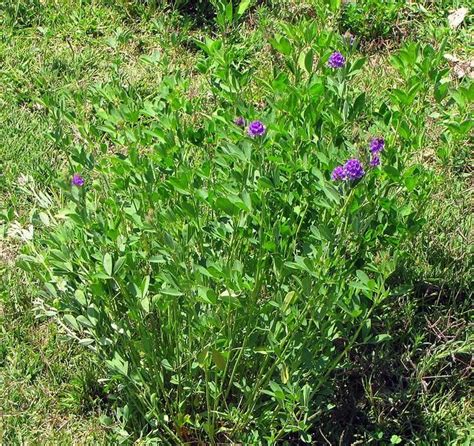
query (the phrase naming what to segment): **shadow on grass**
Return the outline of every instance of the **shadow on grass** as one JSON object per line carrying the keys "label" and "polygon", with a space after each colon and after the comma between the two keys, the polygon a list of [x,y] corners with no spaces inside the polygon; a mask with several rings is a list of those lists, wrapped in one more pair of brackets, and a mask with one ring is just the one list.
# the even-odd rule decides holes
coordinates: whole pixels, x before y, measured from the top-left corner
{"label": "shadow on grass", "polygon": [[[393,301],[379,309],[372,322],[373,330],[379,334],[390,333],[391,338],[385,342],[360,345],[350,353],[347,367],[339,371],[333,376],[334,392],[329,401],[335,407],[320,418],[318,427],[313,434],[316,444],[338,444],[342,445],[363,444],[370,440],[378,444],[390,444],[390,439],[400,437],[404,444],[447,444],[457,436],[462,428],[463,417],[468,420],[468,409],[464,414],[458,409],[469,392],[469,382],[472,371],[472,356],[470,352],[468,333],[471,328],[469,322],[469,293],[452,291],[432,284],[418,283],[411,294]],[[398,318],[386,317],[387,314],[399,314]]]}

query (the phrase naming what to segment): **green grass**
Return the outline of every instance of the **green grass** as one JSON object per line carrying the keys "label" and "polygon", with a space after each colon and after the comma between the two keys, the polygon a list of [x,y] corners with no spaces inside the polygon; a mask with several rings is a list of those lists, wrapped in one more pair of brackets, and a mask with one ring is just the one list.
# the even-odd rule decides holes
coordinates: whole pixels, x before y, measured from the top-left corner
{"label": "green grass", "polygon": [[104,443],[108,431],[100,421],[101,415],[106,415],[107,406],[106,397],[98,380],[100,376],[90,355],[85,352],[65,337],[64,331],[51,321],[36,318],[31,308],[31,299],[35,294],[34,285],[28,282],[25,277],[15,272],[11,264],[2,264],[0,271],[2,282],[0,290],[0,384],[2,388],[2,394],[0,398],[0,440],[2,444],[91,444]]}
{"label": "green grass", "polygon": [[353,353],[353,367],[340,377],[342,383],[340,396],[344,402],[342,414],[336,407],[334,416],[341,420],[348,416],[356,419],[349,426],[350,433],[345,432],[346,438],[361,438],[364,444],[378,437],[388,440],[392,435],[398,435],[406,442],[410,441],[415,444],[468,444],[472,436],[472,403],[468,381],[471,357],[472,337],[472,327],[470,319],[470,296],[423,284],[411,293],[391,302],[380,311],[379,320],[375,329],[381,334],[390,334],[390,338],[379,345],[366,345]]}
{"label": "green grass", "polygon": [[[0,65],[0,253],[0,443],[5,444],[104,444],[115,441],[118,427],[109,423],[112,414],[114,389],[100,384],[101,368],[92,355],[68,338],[64,328],[45,318],[36,319],[33,303],[39,290],[14,264],[22,244],[7,237],[4,223],[15,219],[26,225],[36,205],[17,183],[19,175],[31,175],[40,189],[47,192],[59,181],[64,181],[66,150],[79,145],[87,145],[78,132],[66,130],[67,144],[60,149],[54,138],[55,117],[47,112],[48,101],[83,95],[94,85],[116,79],[145,97],[158,89],[162,75],[142,57],[156,53],[190,79],[188,95],[212,108],[212,99],[206,93],[206,79],[196,70],[197,50],[192,38],[217,32],[210,21],[202,28],[195,26],[190,17],[131,7],[108,1],[80,2],[63,0],[55,2],[0,1]],[[419,155],[438,170],[438,180],[425,217],[428,223],[411,248],[402,275],[410,276],[420,287],[401,293],[399,300],[389,302],[377,316],[379,334],[391,334],[384,344],[362,347],[353,353],[354,369],[339,377],[341,384],[334,409],[321,427],[321,445],[326,438],[341,438],[342,444],[388,444],[400,437],[403,444],[447,444],[466,445],[473,439],[472,394],[468,384],[473,343],[471,313],[473,265],[471,248],[473,237],[471,172],[453,169],[453,163],[441,163],[435,153],[443,143],[441,135],[434,134],[431,147]],[[252,10],[234,41],[245,44],[255,76],[263,75],[269,70],[273,55],[262,44],[262,39],[286,23],[295,22],[316,14],[318,2],[285,0]],[[449,9],[459,4],[445,1],[441,7],[420,0],[410,11],[400,21],[417,38],[439,47],[443,38],[447,38],[447,51],[469,58],[467,26],[453,32],[447,28],[445,19]],[[397,74],[386,62],[401,41],[387,37],[387,45],[370,50],[368,64],[359,77],[368,94],[398,84]],[[472,162],[470,151],[464,150],[456,165]],[[86,100],[76,113],[92,116]],[[253,92],[255,104],[259,101],[258,92]]]}

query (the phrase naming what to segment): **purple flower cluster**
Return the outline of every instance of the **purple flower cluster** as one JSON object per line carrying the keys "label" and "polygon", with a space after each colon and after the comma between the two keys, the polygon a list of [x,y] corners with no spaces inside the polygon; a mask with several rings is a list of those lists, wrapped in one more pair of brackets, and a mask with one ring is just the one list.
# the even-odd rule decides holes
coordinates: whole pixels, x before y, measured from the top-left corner
{"label": "purple flower cluster", "polygon": [[265,126],[261,121],[257,120],[251,122],[248,127],[248,135],[253,138],[264,135],[266,131],[266,127]]}
{"label": "purple flower cluster", "polygon": [[385,143],[384,138],[378,137],[380,138],[373,138],[370,143],[370,152],[373,154],[377,154],[383,151]]}
{"label": "purple flower cluster", "polygon": [[373,138],[370,143],[370,147],[369,149],[371,153],[371,155],[370,166],[375,167],[379,166],[381,162],[380,159],[380,155],[384,148],[385,144],[384,138],[380,137],[376,137],[378,138]]}
{"label": "purple flower cluster", "polygon": [[246,123],[244,118],[240,116],[234,119],[234,123],[238,126],[241,127],[245,127],[245,125]]}
{"label": "purple flower cluster", "polygon": [[344,167],[345,166],[339,165],[341,166],[337,166],[333,171],[331,175],[332,180],[337,181],[341,181],[346,179],[346,173]]}
{"label": "purple flower cluster", "polygon": [[378,155],[372,155],[371,159],[369,164],[370,164],[371,167],[376,167],[380,165],[380,156]]}
{"label": "purple flower cluster", "polygon": [[327,63],[330,68],[342,68],[345,64],[345,57],[339,52],[333,52],[329,58]]}
{"label": "purple flower cluster", "polygon": [[362,163],[357,159],[350,159],[345,163],[344,168],[345,171],[348,179],[352,181],[357,180],[363,177],[365,173]]}
{"label": "purple flower cluster", "polygon": [[71,185],[78,187],[82,187],[85,183],[85,181],[82,176],[76,173],[77,174],[74,174],[71,180]]}
{"label": "purple flower cluster", "polygon": [[[247,132],[249,136],[253,138],[265,135],[267,129],[263,122],[259,120],[255,120],[250,122],[247,128]],[[246,122],[245,118],[241,116],[234,117],[234,124],[238,126],[243,128],[246,126]]]}
{"label": "purple flower cluster", "polygon": [[331,178],[335,181],[341,181],[345,180],[354,181],[359,179],[363,177],[365,173],[362,163],[357,159],[350,159],[343,165],[338,166],[332,171]]}

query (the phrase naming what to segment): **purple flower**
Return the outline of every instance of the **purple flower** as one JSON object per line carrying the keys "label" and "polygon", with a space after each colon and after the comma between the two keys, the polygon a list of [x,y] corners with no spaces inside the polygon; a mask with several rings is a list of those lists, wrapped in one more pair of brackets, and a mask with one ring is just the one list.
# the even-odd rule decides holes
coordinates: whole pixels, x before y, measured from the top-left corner
{"label": "purple flower", "polygon": [[83,186],[85,182],[83,178],[79,174],[75,173],[77,174],[74,174],[71,180],[71,184],[74,186],[81,187]]}
{"label": "purple flower", "polygon": [[243,117],[239,116],[234,119],[234,123],[238,126],[241,127],[245,127],[245,119]]}
{"label": "purple flower", "polygon": [[257,120],[252,122],[251,122],[248,128],[248,135],[251,137],[263,136],[264,135],[266,131],[266,127],[265,126],[261,121]]}
{"label": "purple flower", "polygon": [[342,68],[345,64],[345,59],[343,55],[339,52],[333,52],[329,58],[327,63],[329,67],[334,68]]}
{"label": "purple flower", "polygon": [[346,162],[344,166],[344,170],[348,179],[354,181],[352,180],[357,180],[363,177],[365,173],[363,167],[362,163],[357,159],[351,159]]}
{"label": "purple flower", "polygon": [[346,179],[346,173],[344,168],[342,165],[338,165],[333,171],[331,175],[332,180],[337,181],[342,181]]}
{"label": "purple flower", "polygon": [[379,166],[380,164],[380,159],[379,155],[374,153],[370,161],[370,166],[375,167]]}
{"label": "purple flower", "polygon": [[384,138],[373,138],[370,143],[370,152],[373,154],[377,154],[381,152],[384,148],[385,143]]}

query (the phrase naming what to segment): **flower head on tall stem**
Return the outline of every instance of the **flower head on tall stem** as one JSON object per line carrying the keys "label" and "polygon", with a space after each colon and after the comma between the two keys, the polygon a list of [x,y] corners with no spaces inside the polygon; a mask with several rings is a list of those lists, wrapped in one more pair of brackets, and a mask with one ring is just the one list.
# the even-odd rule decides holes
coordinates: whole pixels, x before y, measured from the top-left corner
{"label": "flower head on tall stem", "polygon": [[371,167],[375,167],[379,166],[381,162],[380,160],[380,156],[377,154],[373,154],[371,158],[370,163],[369,163]]}
{"label": "flower head on tall stem", "polygon": [[71,180],[71,184],[74,186],[78,187],[82,187],[85,183],[85,181],[83,177],[79,174],[75,173],[77,174],[74,174]]}
{"label": "flower head on tall stem", "polygon": [[378,138],[372,138],[371,142],[370,143],[370,152],[373,154],[377,154],[384,150],[385,143],[384,138],[380,137],[376,137]]}
{"label": "flower head on tall stem", "polygon": [[266,127],[265,126],[261,121],[257,120],[251,122],[248,128],[248,135],[253,138],[264,135],[266,131]]}
{"label": "flower head on tall stem", "polygon": [[344,166],[344,170],[346,174],[348,180],[354,181],[359,179],[363,177],[365,174],[362,163],[357,159],[351,159],[346,162]]}
{"label": "flower head on tall stem", "polygon": [[345,180],[347,176],[344,168],[342,165],[338,165],[333,171],[331,175],[332,180],[337,181],[341,181]]}
{"label": "flower head on tall stem", "polygon": [[336,51],[337,52],[332,53],[330,57],[329,58],[327,63],[330,68],[336,68],[334,69],[342,68],[345,64],[345,58],[341,53]]}

